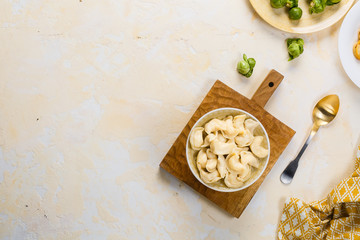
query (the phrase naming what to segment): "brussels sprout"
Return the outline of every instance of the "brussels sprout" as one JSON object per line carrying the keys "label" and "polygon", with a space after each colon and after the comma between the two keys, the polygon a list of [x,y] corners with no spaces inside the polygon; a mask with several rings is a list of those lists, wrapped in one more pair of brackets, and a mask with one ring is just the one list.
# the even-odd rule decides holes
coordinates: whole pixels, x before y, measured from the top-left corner
{"label": "brussels sprout", "polygon": [[293,60],[293,59],[298,57],[303,53],[304,49],[304,43],[303,39],[299,38],[295,38],[293,39],[287,39],[287,45],[289,56],[289,61]]}
{"label": "brussels sprout", "polygon": [[342,0],[327,0],[326,4],[328,5],[332,5],[337,4]]}
{"label": "brussels sprout", "polygon": [[286,7],[290,8],[297,7],[298,7],[298,0],[287,0],[286,5]]}
{"label": "brussels sprout", "polygon": [[310,14],[323,12],[326,6],[327,0],[311,0],[310,5]]}
{"label": "brussels sprout", "polygon": [[248,58],[248,62],[250,66],[250,67],[252,70],[255,66],[256,62],[254,58]]}
{"label": "brussels sprout", "polygon": [[249,63],[243,60],[239,62],[237,66],[237,69],[240,74],[245,75],[250,71],[250,67]]}
{"label": "brussels sprout", "polygon": [[238,72],[246,77],[250,77],[252,75],[254,67],[255,67],[256,62],[254,58],[247,58],[246,54],[243,54],[243,60],[239,61],[237,65],[237,70]]}
{"label": "brussels sprout", "polygon": [[285,6],[287,1],[288,0],[270,0],[270,3],[273,8],[281,8]]}
{"label": "brussels sprout", "polygon": [[302,9],[299,7],[293,7],[295,8],[291,8],[289,12],[289,18],[293,20],[299,20],[302,16]]}

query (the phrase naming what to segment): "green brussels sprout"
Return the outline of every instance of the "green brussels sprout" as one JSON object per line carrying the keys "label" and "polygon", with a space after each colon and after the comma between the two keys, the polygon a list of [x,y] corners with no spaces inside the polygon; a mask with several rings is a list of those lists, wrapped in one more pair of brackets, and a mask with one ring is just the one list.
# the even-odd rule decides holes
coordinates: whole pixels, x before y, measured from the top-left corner
{"label": "green brussels sprout", "polygon": [[252,75],[253,72],[253,69],[252,69],[245,75],[244,76],[248,78]]}
{"label": "green brussels sprout", "polygon": [[273,8],[281,8],[285,6],[287,1],[288,0],[270,0],[270,3]]}
{"label": "green brussels sprout", "polygon": [[252,70],[255,66],[256,62],[254,58],[248,58],[248,62],[250,66],[250,67]]}
{"label": "green brussels sprout", "polygon": [[342,0],[327,0],[326,4],[330,6],[331,5],[337,4]]}
{"label": "green brussels sprout", "polygon": [[237,65],[237,70],[238,72],[246,77],[250,77],[252,75],[254,67],[255,67],[256,63],[255,59],[253,58],[247,58],[246,54],[243,54],[243,60],[239,61]]}
{"label": "green brussels sprout", "polygon": [[245,75],[250,71],[250,67],[249,63],[243,60],[239,62],[237,66],[237,70],[240,74]]}
{"label": "green brussels sprout", "polygon": [[302,9],[299,7],[293,7],[295,8],[291,8],[289,12],[289,18],[293,20],[299,20],[302,16]]}
{"label": "green brussels sprout", "polygon": [[304,49],[304,43],[303,39],[299,38],[295,38],[293,39],[287,39],[287,45],[289,57],[289,61],[293,60],[293,59],[298,57],[303,53]]}
{"label": "green brussels sprout", "polygon": [[326,6],[327,0],[311,0],[310,5],[310,10],[309,8],[310,14],[316,13],[320,13],[323,12]]}
{"label": "green brussels sprout", "polygon": [[290,8],[297,7],[298,7],[298,0],[287,0],[286,5],[286,7]]}

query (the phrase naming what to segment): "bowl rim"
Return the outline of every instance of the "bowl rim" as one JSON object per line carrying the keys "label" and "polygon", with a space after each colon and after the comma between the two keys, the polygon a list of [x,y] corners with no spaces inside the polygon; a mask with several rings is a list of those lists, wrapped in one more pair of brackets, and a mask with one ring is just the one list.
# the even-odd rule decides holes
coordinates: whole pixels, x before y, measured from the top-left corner
{"label": "bowl rim", "polygon": [[[262,176],[264,172],[267,167],[270,157],[271,152],[270,149],[270,141],[267,132],[261,122],[254,116],[248,112],[244,110],[238,108],[228,107],[224,107],[222,108],[218,108],[210,111],[201,116],[195,123],[192,127],[188,135],[186,143],[186,157],[188,166],[190,169],[193,175],[197,180],[205,186],[213,190],[221,192],[234,192],[239,191],[245,189],[249,187],[254,183]],[[221,111],[225,111],[226,110],[233,110],[244,113],[259,123],[265,135],[267,142],[267,144],[269,151],[265,164],[263,168],[256,178],[255,178],[247,184],[249,185],[244,185],[238,188],[219,189],[207,184],[199,177],[195,174],[194,170],[191,166],[190,164],[189,153],[189,141],[191,134],[193,130],[201,120],[212,113]]]}

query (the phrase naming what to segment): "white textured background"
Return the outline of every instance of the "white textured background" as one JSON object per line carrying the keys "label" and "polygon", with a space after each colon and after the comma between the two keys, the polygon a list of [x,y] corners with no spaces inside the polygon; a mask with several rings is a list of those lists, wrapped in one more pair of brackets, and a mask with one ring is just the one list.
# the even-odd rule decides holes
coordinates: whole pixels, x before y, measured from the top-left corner
{"label": "white textured background", "polygon": [[[319,33],[301,36],[305,39],[305,53],[298,59],[289,63],[284,40],[293,36],[270,27],[259,18],[246,0],[219,1],[215,0],[86,0],[80,1],[1,0],[0,5],[0,240],[69,239],[274,239],[278,221],[286,196],[297,196],[306,201],[317,200],[326,196],[332,186],[351,173],[360,127],[360,90],[348,78],[342,68],[337,51],[337,36],[341,22]],[[272,67],[285,74],[285,78],[265,109],[298,132],[240,218],[233,218],[164,171],[159,169],[158,165],[215,80],[219,79],[249,98]],[[279,182],[280,173],[301,147],[311,126],[311,112],[315,102],[327,93],[337,93],[341,100],[341,110],[335,122],[317,135],[303,157],[294,182],[287,187]],[[244,52],[258,61],[251,79],[245,79],[235,71],[236,63]]]}

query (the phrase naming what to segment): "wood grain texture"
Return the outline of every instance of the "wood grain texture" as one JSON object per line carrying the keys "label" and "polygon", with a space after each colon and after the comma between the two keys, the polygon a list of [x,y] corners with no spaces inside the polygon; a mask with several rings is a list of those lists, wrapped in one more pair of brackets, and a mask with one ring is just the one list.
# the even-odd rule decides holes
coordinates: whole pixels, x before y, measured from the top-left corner
{"label": "wood grain texture", "polygon": [[[239,217],[246,207],[275,163],[296,132],[284,124],[267,112],[259,105],[243,96],[218,80],[213,86],[174,143],[160,164],[161,167],[177,178],[182,181],[229,213],[235,217]],[[187,163],[186,154],[186,145],[187,137],[192,127],[201,116],[210,111],[222,107],[232,107],[242,109],[254,115],[264,126],[269,136],[271,149],[270,157],[268,165],[261,177],[251,186],[241,191],[229,193],[219,192],[213,190],[203,185],[193,176]]]}
{"label": "wood grain texture", "polygon": [[282,81],[284,77],[284,76],[275,70],[271,70],[270,72],[261,84],[251,99],[251,100],[256,102],[256,103],[262,107],[264,107],[270,98]]}

